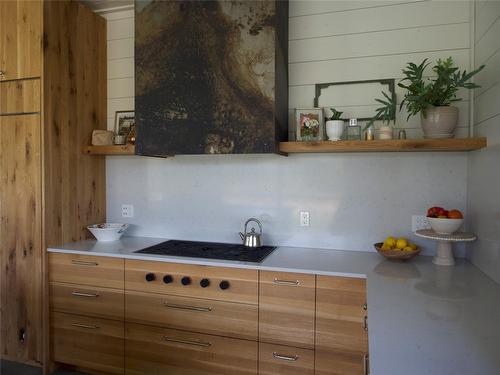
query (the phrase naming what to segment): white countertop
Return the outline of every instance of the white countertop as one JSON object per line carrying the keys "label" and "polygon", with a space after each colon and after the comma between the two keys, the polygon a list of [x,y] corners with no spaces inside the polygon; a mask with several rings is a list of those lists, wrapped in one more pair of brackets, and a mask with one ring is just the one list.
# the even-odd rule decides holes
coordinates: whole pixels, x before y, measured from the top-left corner
{"label": "white countertop", "polygon": [[124,258],[266,270],[271,270],[367,278],[369,342],[371,375],[499,375],[500,369],[500,286],[467,261],[459,259],[454,267],[435,266],[429,257],[418,257],[407,263],[391,262],[374,253],[288,247],[280,247],[259,264],[243,262],[138,254],[133,252],[167,240],[155,238],[125,237],[119,241],[108,243],[101,243],[91,240],[67,244],[61,247],[49,248],[48,252],[56,252]]}

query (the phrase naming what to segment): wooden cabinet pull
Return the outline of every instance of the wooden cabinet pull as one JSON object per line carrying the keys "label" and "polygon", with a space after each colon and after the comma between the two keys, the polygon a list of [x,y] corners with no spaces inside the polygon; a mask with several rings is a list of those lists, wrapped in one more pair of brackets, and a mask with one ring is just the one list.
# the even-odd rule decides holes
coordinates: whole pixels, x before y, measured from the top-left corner
{"label": "wooden cabinet pull", "polygon": [[72,260],[71,263],[75,265],[88,266],[98,266],[98,263],[96,262],[88,261],[76,260]]}
{"label": "wooden cabinet pull", "polygon": [[300,358],[299,357],[298,355],[287,356],[289,355],[283,355],[276,352],[273,352],[273,356],[275,359],[289,361],[296,361]]}
{"label": "wooden cabinet pull", "polygon": [[274,283],[280,285],[297,286],[300,284],[299,280],[291,281],[285,280],[281,280],[277,278],[274,278]]}
{"label": "wooden cabinet pull", "polygon": [[186,340],[168,337],[169,336],[163,336],[163,340],[169,342],[182,344],[195,346],[204,347],[210,347],[212,343],[208,342],[204,342],[191,340]]}
{"label": "wooden cabinet pull", "polygon": [[171,304],[173,303],[164,302],[164,306],[168,308],[177,309],[194,311],[203,312],[208,312],[212,311],[212,308],[208,307],[201,307],[185,305]]}
{"label": "wooden cabinet pull", "polygon": [[79,323],[73,323],[72,325],[76,327],[88,329],[98,329],[99,327],[95,325],[90,325]]}
{"label": "wooden cabinet pull", "polygon": [[99,294],[93,294],[80,292],[74,291],[71,294],[76,297],[80,297],[93,298],[99,297]]}

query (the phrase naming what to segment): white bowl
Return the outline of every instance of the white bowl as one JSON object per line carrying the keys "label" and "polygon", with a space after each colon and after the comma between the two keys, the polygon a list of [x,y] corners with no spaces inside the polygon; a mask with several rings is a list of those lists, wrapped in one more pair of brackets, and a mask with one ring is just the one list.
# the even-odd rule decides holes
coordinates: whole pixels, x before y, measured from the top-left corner
{"label": "white bowl", "polygon": [[91,225],[87,227],[89,231],[93,234],[97,241],[106,242],[115,241],[119,240],[128,227],[128,224],[112,223],[103,223]]}
{"label": "white bowl", "polygon": [[435,218],[427,217],[428,221],[431,227],[436,233],[441,234],[452,234],[460,229],[465,219],[455,219],[439,218]]}

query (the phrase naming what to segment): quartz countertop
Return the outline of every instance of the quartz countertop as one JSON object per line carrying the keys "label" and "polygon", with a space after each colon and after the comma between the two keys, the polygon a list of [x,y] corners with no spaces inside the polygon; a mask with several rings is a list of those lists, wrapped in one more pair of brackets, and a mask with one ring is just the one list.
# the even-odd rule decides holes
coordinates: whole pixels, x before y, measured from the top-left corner
{"label": "quartz countertop", "polygon": [[51,252],[70,253],[123,258],[229,267],[367,278],[367,286],[370,368],[370,375],[499,375],[500,369],[500,286],[467,261],[460,258],[454,267],[435,266],[430,257],[419,256],[406,263],[395,262],[386,260],[376,253],[292,247],[279,247],[261,263],[257,263],[139,254],[133,252],[167,240],[163,238],[124,237],[119,241],[105,243],[92,240],[77,242],[47,249]]}

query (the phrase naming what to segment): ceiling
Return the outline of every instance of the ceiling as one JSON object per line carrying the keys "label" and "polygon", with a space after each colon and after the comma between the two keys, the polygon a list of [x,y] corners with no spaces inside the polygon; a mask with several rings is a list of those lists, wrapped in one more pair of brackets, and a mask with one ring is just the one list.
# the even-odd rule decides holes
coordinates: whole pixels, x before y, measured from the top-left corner
{"label": "ceiling", "polygon": [[116,8],[130,7],[134,5],[134,0],[80,0],[80,2],[86,5],[90,8],[96,12],[100,12],[111,9]]}

